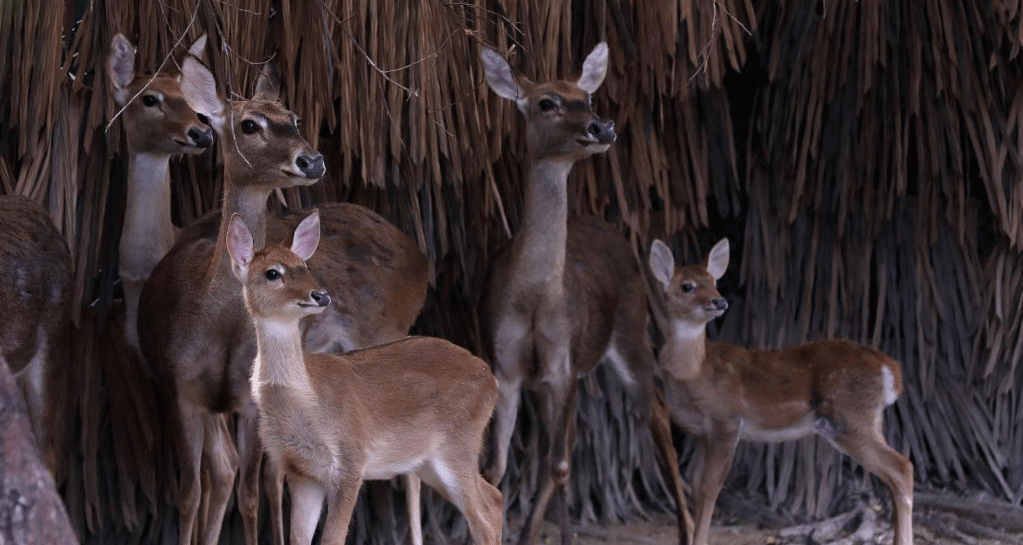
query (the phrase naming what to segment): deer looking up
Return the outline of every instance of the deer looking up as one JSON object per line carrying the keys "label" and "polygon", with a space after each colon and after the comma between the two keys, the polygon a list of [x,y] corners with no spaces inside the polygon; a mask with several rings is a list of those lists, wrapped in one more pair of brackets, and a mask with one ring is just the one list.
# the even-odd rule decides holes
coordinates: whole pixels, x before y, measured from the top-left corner
{"label": "deer looking up", "polygon": [[46,400],[48,376],[56,366],[64,364],[65,346],[70,320],[72,260],[67,244],[44,209],[28,198],[14,195],[2,195],[0,201],[0,260],[9,276],[0,284],[0,360],[5,360],[22,389],[40,450],[52,470],[53,462],[50,441],[50,421],[54,415],[46,413],[54,406]]}
{"label": "deer looking up", "polygon": [[818,434],[881,479],[890,490],[895,511],[895,545],[912,545],[912,521],[913,469],[910,460],[887,445],[882,432],[883,408],[894,403],[903,389],[900,364],[879,350],[846,340],[822,340],[780,350],[751,350],[706,340],[706,324],[724,313],[728,305],[715,286],[723,275],[729,262],[729,246],[726,238],[716,244],[703,264],[676,268],[671,250],[659,240],[653,241],[648,263],[663,292],[672,329],[659,359],[665,374],[665,396],[675,423],[698,438],[696,443],[702,462],[694,486],[696,512],[695,545],[707,544],[712,511],[728,470],[738,441],[785,441]]}
{"label": "deer looking up", "polygon": [[[121,117],[128,148],[127,199],[119,249],[119,272],[123,286],[125,311],[124,331],[128,344],[138,349],[137,324],[138,300],[144,284],[154,267],[174,245],[177,231],[171,217],[171,192],[169,162],[172,156],[182,154],[200,154],[213,144],[213,132],[187,103],[182,95],[179,78],[164,73],[154,76],[138,75],[135,70],[136,48],[121,34],[115,34],[106,66],[116,105],[124,109]],[[191,46],[190,51],[199,52],[205,45],[205,34]]]}
{"label": "deer looking up", "polygon": [[499,397],[494,422],[493,450],[485,474],[496,486],[503,476],[523,385],[539,391],[541,417],[550,441],[536,497],[521,534],[520,543],[534,543],[555,486],[559,495],[562,543],[570,543],[564,487],[568,480],[576,414],[576,377],[591,371],[603,359],[608,359],[634,399],[643,409],[675,494],[680,542],[685,543],[691,528],[671,437],[669,416],[655,389],[655,360],[646,334],[647,309],[642,276],[627,240],[607,223],[595,218],[568,219],[567,177],[575,161],[606,151],[616,138],[612,121],[600,119],[591,109],[591,97],[606,75],[608,47],[602,42],[587,57],[578,80],[535,83],[513,72],[506,60],[494,50],[482,49],[481,59],[489,86],[499,96],[514,101],[525,117],[529,171],[525,192],[525,207],[521,227],[492,265],[482,311],[489,355],[499,383]]}
{"label": "deer looking up", "polygon": [[319,216],[315,211],[297,226],[290,249],[275,244],[255,253],[253,239],[245,223],[236,214],[231,221],[228,242],[234,272],[242,283],[246,306],[254,322],[259,351],[251,380],[252,395],[259,407],[260,435],[269,457],[286,470],[292,499],[291,544],[310,544],[324,497],[328,498],[328,513],[322,543],[344,545],[349,521],[362,479],[386,479],[402,473],[414,473],[455,504],[467,518],[474,541],[481,545],[499,545],[501,537],[502,501],[500,492],[480,476],[477,466],[483,435],[497,397],[496,382],[485,363],[462,348],[442,339],[415,337],[341,355],[316,354],[303,350],[299,320],[323,311],[332,300],[304,263],[315,251],[319,236]]}

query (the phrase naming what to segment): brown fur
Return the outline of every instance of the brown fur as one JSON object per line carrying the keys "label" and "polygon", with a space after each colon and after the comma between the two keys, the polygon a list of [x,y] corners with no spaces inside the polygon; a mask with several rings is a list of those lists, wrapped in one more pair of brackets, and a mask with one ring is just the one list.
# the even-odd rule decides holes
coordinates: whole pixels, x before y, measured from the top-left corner
{"label": "brown fur", "polygon": [[[703,460],[702,469],[697,472],[695,545],[706,545],[712,511],[739,439],[781,442],[818,433],[883,480],[891,492],[896,514],[896,545],[911,545],[912,462],[886,445],[882,431],[882,411],[903,389],[900,364],[879,350],[847,340],[822,340],[780,350],[749,350],[733,345],[706,341],[706,323],[724,312],[723,300],[714,285],[728,264],[727,244],[719,243],[705,264],[684,266],[675,270],[670,251],[657,240],[651,252],[651,268],[662,284],[672,328],[659,360],[666,371],[665,394],[674,422],[699,438],[698,445]],[[885,372],[890,378],[890,384],[885,385]]]}
{"label": "brown fur", "polygon": [[38,440],[52,469],[49,447],[48,404],[45,399],[47,378],[57,365],[63,364],[64,346],[70,322],[72,262],[70,252],[65,241],[51,221],[49,214],[33,201],[22,196],[4,195],[0,197],[0,260],[9,276],[0,285],[0,354],[22,386]]}
{"label": "brown fur", "polygon": [[[475,543],[497,545],[501,539],[502,508],[500,492],[483,479],[476,468],[484,431],[497,398],[496,381],[483,361],[446,340],[425,337],[411,338],[343,355],[314,354],[302,350],[298,322],[305,314],[322,311],[311,296],[323,289],[299,257],[281,246],[271,246],[256,254],[244,272],[246,304],[255,324],[260,348],[252,385],[260,412],[260,436],[273,463],[286,469],[293,496],[291,544],[310,543],[324,495],[328,501],[328,519],[322,542],[343,545],[361,480],[369,478],[389,478],[399,473],[413,472],[451,501],[466,515]],[[282,276],[271,281],[265,274],[271,268]]]}
{"label": "brown fur", "polygon": [[[534,84],[520,75],[516,76],[495,52],[483,52],[482,57],[491,87],[502,97],[514,99],[526,118],[528,161],[532,165],[521,228],[492,265],[482,310],[489,355],[501,388],[495,416],[493,450],[485,472],[492,483],[499,483],[505,469],[508,447],[514,426],[522,385],[541,392],[542,416],[552,447],[547,454],[539,488],[519,543],[534,543],[550,499],[556,490],[564,502],[574,436],[576,377],[591,370],[608,354],[632,395],[648,415],[648,421],[676,494],[680,541],[684,542],[690,522],[687,516],[666,407],[657,396],[654,383],[655,361],[646,334],[647,315],[643,281],[627,240],[611,226],[596,218],[567,219],[567,177],[574,161],[606,150],[614,139],[613,129],[591,111],[589,92],[568,81]],[[592,92],[604,77],[598,47],[587,60],[581,82],[589,70],[600,73]],[[563,544],[571,541],[565,507],[560,514]]]}

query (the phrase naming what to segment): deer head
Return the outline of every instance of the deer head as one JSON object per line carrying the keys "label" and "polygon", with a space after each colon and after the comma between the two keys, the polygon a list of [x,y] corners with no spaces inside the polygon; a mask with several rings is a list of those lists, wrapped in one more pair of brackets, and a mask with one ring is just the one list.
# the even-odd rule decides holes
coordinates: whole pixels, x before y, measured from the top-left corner
{"label": "deer head", "polygon": [[[116,104],[123,108],[122,121],[128,141],[135,152],[162,155],[199,154],[213,144],[213,132],[188,104],[183,96],[179,78],[161,74],[154,76],[137,76],[135,70],[136,48],[121,34],[116,34],[112,40],[110,53],[107,62],[107,73],[113,89]],[[205,43],[205,34],[191,48],[200,49]]]}
{"label": "deer head", "polygon": [[530,154],[534,159],[563,158],[575,161],[593,154],[605,152],[616,139],[613,121],[601,119],[591,109],[591,96],[601,85],[606,75],[609,49],[605,43],[599,43],[587,57],[580,76],[576,81],[556,81],[539,84],[514,71],[502,55],[490,48],[481,49],[481,58],[488,84],[497,95],[515,102],[526,118],[527,130],[527,146]]}
{"label": "deer head", "polygon": [[649,266],[654,276],[658,281],[663,291],[669,317],[674,327],[684,327],[690,329],[701,329],[707,323],[723,314],[728,307],[727,300],[721,296],[716,287],[716,283],[725,273],[729,260],[729,241],[725,238],[716,243],[704,263],[685,266],[677,268],[671,251],[666,244],[656,238],[652,244],[649,257]]}
{"label": "deer head", "polygon": [[269,245],[259,252],[254,253],[252,235],[240,216],[236,214],[231,218],[228,237],[228,250],[232,259],[232,270],[244,286],[243,291],[247,307],[251,315],[257,318],[296,321],[308,315],[321,313],[330,303],[331,297],[319,284],[312,275],[305,262],[312,256],[319,242],[319,213],[315,210],[296,227],[290,249],[277,245]]}
{"label": "deer head", "polygon": [[255,95],[249,100],[235,101],[229,104],[219,96],[213,74],[193,56],[189,55],[183,60],[181,85],[185,99],[192,108],[207,117],[223,143],[225,156],[225,174],[235,186],[261,186],[269,188],[282,188],[297,185],[309,185],[320,179],[326,171],[322,155],[310,147],[298,129],[298,117],[279,102],[279,87],[266,69],[259,79]]}

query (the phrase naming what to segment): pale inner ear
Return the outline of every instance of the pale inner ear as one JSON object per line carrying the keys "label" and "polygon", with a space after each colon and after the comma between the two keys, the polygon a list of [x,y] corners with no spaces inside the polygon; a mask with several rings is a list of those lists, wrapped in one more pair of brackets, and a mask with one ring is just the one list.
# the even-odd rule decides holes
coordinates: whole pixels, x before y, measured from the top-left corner
{"label": "pale inner ear", "polygon": [[308,261],[312,256],[317,248],[320,235],[320,223],[318,210],[314,210],[297,226],[293,236],[291,250],[300,258],[304,261]]}
{"label": "pale inner ear", "polygon": [[279,100],[281,91],[280,80],[280,76],[274,62],[266,62],[257,78],[254,98],[271,102]]}
{"label": "pale inner ear", "polygon": [[513,100],[517,102],[523,99],[523,94],[510,66],[504,57],[492,49],[485,47],[480,51],[480,56],[484,69],[487,82],[491,89],[499,96],[506,99]]}
{"label": "pale inner ear", "polygon": [[706,266],[707,271],[715,281],[719,280],[724,274],[727,268],[729,262],[730,246],[727,238],[723,238],[713,247],[707,259]]}
{"label": "pale inner ear", "polygon": [[116,34],[111,42],[111,49],[107,64],[107,72],[115,91],[114,96],[118,104],[123,105],[129,96],[126,88],[135,77],[134,64],[136,49],[122,34]]}
{"label": "pale inner ear", "polygon": [[605,79],[608,62],[608,48],[606,43],[602,42],[596,45],[584,62],[582,72],[577,84],[580,89],[592,94],[597,90]]}
{"label": "pale inner ear", "polygon": [[244,283],[248,268],[254,255],[252,234],[240,216],[236,213],[231,218],[227,240],[228,251],[232,259],[232,270],[237,278]]}
{"label": "pale inner ear", "polygon": [[675,269],[674,257],[670,249],[660,239],[655,239],[651,246],[649,261],[650,269],[654,276],[662,285],[667,290]]}
{"label": "pale inner ear", "polygon": [[226,115],[226,105],[217,93],[216,84],[213,74],[194,57],[186,56],[182,64],[181,77],[181,86],[183,95],[187,103],[193,110],[206,116],[218,133],[222,133]]}

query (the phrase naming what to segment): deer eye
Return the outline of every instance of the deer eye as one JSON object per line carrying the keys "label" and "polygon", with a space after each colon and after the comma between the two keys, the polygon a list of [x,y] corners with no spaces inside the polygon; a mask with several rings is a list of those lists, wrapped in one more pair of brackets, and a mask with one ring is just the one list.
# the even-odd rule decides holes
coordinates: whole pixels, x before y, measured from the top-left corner
{"label": "deer eye", "polygon": [[246,134],[253,134],[259,131],[260,127],[256,122],[248,119],[241,121],[241,125],[242,131]]}
{"label": "deer eye", "polygon": [[200,122],[204,124],[209,125],[209,118],[205,115],[201,113],[197,113],[197,118]]}
{"label": "deer eye", "polygon": [[271,281],[277,280],[281,278],[281,273],[276,269],[268,269],[264,274],[267,279]]}
{"label": "deer eye", "polygon": [[681,288],[684,293],[690,293],[694,291],[695,287],[693,283],[688,282],[683,284],[682,284]]}
{"label": "deer eye", "polygon": [[150,107],[155,106],[159,103],[159,99],[155,95],[147,94],[142,97],[142,101],[145,106]]}
{"label": "deer eye", "polygon": [[551,100],[546,98],[539,101],[538,105],[542,112],[546,112],[550,111],[556,107],[555,103]]}

